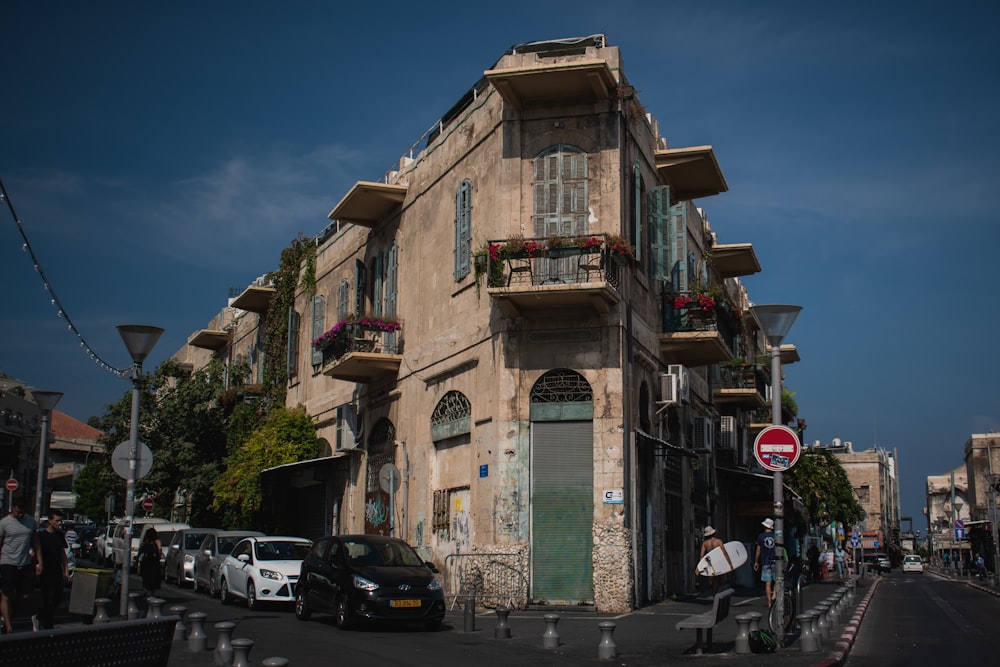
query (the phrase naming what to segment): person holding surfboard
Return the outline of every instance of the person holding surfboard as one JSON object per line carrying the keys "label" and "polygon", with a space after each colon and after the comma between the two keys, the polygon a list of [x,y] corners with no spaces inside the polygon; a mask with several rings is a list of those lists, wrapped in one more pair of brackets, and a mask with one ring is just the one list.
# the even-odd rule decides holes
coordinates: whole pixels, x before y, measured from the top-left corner
{"label": "person holding surfboard", "polygon": [[[703,534],[703,541],[700,553],[699,560],[703,558],[708,553],[714,549],[723,546],[723,542],[716,535],[716,531],[711,525],[704,527]],[[723,576],[720,573],[710,577],[713,597],[718,593],[722,585]]]}
{"label": "person holding surfboard", "polygon": [[755,553],[754,570],[760,572],[761,578],[765,585],[765,592],[769,606],[775,601],[773,585],[774,579],[775,537],[773,532],[774,522],[772,518],[766,518],[762,523],[765,530],[757,536]]}

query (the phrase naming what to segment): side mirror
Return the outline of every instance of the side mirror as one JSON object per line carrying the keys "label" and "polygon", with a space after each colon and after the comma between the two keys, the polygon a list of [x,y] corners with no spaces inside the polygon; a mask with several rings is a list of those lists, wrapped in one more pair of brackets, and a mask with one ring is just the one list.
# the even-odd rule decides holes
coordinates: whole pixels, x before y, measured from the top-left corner
{"label": "side mirror", "polygon": [[439,572],[433,562],[427,561],[423,564],[434,573],[438,573]]}
{"label": "side mirror", "polygon": [[248,563],[250,562],[250,556],[247,554],[241,554],[238,557],[239,562]]}

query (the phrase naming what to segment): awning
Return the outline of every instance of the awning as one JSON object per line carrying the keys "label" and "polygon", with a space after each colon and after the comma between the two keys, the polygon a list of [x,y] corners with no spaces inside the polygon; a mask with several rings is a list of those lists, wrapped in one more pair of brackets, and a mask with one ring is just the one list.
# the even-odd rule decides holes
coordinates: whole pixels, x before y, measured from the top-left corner
{"label": "awning", "polygon": [[671,453],[683,456],[698,457],[699,453],[673,444],[647,434],[639,429],[635,429],[636,439],[636,444],[657,445],[665,448]]}
{"label": "awning", "polygon": [[52,491],[49,506],[54,509],[73,509],[76,507],[77,497],[74,492]]}
{"label": "awning", "polygon": [[333,479],[339,459],[346,459],[351,452],[360,450],[343,450],[328,456],[280,465],[266,469],[261,472],[261,477],[266,477],[276,484],[285,484],[292,487],[301,488],[323,484]]}
{"label": "awning", "polygon": [[293,469],[303,469],[322,465],[347,456],[352,452],[361,450],[342,450],[332,455],[328,456],[284,464],[262,470],[261,474],[279,471],[293,471]]}

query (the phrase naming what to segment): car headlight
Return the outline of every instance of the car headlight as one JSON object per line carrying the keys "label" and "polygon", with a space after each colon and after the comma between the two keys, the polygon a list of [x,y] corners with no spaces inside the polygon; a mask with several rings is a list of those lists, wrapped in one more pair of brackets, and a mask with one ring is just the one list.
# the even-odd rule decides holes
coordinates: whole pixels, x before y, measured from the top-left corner
{"label": "car headlight", "polygon": [[362,576],[355,574],[353,577],[353,584],[355,588],[368,591],[373,591],[379,588],[378,584]]}
{"label": "car headlight", "polygon": [[427,589],[431,591],[437,591],[442,589],[441,581],[435,578],[428,584]]}
{"label": "car headlight", "polygon": [[259,572],[262,577],[274,580],[279,580],[283,578],[281,573],[272,570],[266,569],[261,569]]}

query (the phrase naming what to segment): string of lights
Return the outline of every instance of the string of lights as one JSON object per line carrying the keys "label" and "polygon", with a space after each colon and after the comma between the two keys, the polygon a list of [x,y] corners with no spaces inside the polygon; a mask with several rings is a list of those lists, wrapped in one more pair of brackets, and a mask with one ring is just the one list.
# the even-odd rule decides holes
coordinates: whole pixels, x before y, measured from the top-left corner
{"label": "string of lights", "polygon": [[68,330],[76,336],[79,341],[80,346],[93,361],[104,370],[122,378],[129,377],[132,368],[119,369],[108,363],[90,347],[60,301],[48,279],[34,250],[31,245],[23,225],[16,213],[11,200],[1,179],[0,180],[0,200],[5,202],[23,240],[22,251],[29,253],[33,263],[34,271],[38,274],[44,289],[50,297],[50,305],[57,310],[57,316],[66,321]]}

